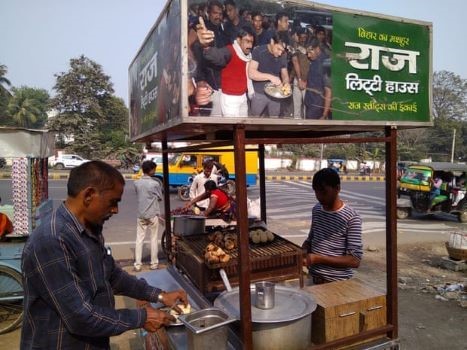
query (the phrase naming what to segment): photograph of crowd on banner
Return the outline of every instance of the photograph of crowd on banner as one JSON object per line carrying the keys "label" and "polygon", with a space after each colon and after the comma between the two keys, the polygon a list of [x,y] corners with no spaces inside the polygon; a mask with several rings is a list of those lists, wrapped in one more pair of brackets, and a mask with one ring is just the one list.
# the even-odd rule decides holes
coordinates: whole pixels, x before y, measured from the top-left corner
{"label": "photograph of crowd on banner", "polygon": [[388,123],[410,125],[425,125],[431,122],[431,80],[432,28],[431,23],[370,13],[317,6],[308,1],[234,0],[173,0],[168,2],[129,68],[130,82],[131,135],[133,139],[197,117],[196,122],[212,123],[216,117],[220,122],[234,123],[247,119],[250,124],[263,123],[278,118],[287,123],[344,125],[349,121],[360,121],[384,125]]}

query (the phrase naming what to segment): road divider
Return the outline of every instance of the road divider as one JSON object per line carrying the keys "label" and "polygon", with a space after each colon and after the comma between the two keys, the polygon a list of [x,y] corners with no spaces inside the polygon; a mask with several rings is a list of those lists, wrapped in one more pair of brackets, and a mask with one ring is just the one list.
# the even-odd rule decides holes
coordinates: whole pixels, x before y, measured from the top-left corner
{"label": "road divider", "polygon": [[[376,176],[372,175],[368,176],[354,175],[341,175],[341,181],[346,182],[352,181],[361,182],[385,182],[385,176]],[[266,175],[266,181],[311,181],[313,177],[312,175]],[[68,179],[69,172],[60,173],[56,172],[49,172],[48,178],[51,180],[64,180]],[[0,172],[0,179],[8,179],[11,177],[10,172]],[[127,181],[133,179],[133,174],[129,173],[125,173],[122,174]]]}

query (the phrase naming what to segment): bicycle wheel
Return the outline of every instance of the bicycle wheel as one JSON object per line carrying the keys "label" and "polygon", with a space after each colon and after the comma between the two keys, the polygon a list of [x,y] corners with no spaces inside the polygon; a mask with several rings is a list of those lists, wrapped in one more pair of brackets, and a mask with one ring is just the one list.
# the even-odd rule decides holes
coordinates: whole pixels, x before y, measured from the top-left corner
{"label": "bicycle wheel", "polygon": [[7,266],[0,265],[0,334],[3,334],[16,328],[21,323],[23,314],[23,304],[24,294],[21,274],[15,270]]}

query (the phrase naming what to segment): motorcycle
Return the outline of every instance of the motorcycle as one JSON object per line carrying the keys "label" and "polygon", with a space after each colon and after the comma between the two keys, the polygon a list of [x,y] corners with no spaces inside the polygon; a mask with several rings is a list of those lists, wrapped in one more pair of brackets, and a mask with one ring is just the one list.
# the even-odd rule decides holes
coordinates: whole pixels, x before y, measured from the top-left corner
{"label": "motorcycle", "polygon": [[[188,178],[186,185],[178,186],[178,196],[180,200],[185,201],[190,201],[190,191],[194,178],[196,175],[195,173]],[[226,192],[230,196],[234,196],[236,189],[235,182],[234,180],[226,179],[225,177],[221,176],[218,183],[218,188]]]}
{"label": "motorcycle", "polygon": [[180,200],[185,201],[189,201],[190,199],[190,192],[191,186],[196,175],[197,174],[192,174],[188,179],[186,185],[179,186],[178,189],[178,196]]}

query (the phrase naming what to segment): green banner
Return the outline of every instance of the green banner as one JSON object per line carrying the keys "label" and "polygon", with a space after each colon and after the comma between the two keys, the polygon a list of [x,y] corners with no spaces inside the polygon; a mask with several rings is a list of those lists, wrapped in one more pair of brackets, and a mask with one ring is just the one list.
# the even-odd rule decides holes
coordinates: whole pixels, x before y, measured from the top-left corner
{"label": "green banner", "polygon": [[430,88],[429,84],[430,64],[430,27],[422,25],[360,15],[333,12],[332,63],[332,114],[334,120],[396,121],[419,122],[427,122],[431,121],[429,99]]}

